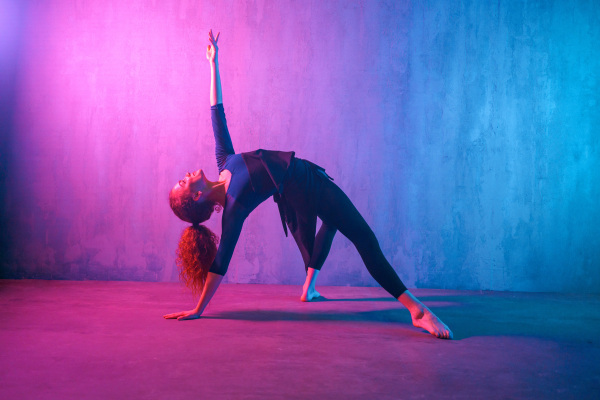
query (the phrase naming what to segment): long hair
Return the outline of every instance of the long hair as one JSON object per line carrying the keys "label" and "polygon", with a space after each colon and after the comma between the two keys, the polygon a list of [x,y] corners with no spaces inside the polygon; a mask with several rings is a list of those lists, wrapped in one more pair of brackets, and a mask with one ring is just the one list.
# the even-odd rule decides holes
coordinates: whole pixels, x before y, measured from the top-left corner
{"label": "long hair", "polygon": [[209,269],[216,255],[219,239],[210,229],[200,223],[208,220],[215,210],[220,210],[220,204],[207,200],[200,202],[194,201],[192,196],[176,196],[172,190],[168,197],[173,212],[182,220],[193,224],[183,230],[176,252],[176,262],[180,270],[180,279],[196,295],[201,294],[204,286]]}
{"label": "long hair", "polygon": [[184,229],[180,239],[176,253],[176,262],[180,270],[180,279],[185,285],[191,289],[194,295],[201,295],[207,277],[208,271],[217,253],[217,244],[219,239],[210,229],[203,225],[195,224]]}

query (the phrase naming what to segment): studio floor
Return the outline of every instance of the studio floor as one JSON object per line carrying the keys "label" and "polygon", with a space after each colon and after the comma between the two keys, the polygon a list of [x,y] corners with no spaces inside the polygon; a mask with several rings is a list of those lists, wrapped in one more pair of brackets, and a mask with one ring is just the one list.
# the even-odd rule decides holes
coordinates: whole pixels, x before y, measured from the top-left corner
{"label": "studio floor", "polygon": [[300,286],[271,285],[222,285],[202,319],[191,321],[164,320],[161,315],[194,307],[196,301],[177,283],[17,280],[0,280],[0,399],[414,399],[597,399],[600,394],[600,296],[434,290],[412,290],[454,330],[454,341],[440,340],[411,325],[408,312],[380,288],[317,287],[326,300],[312,303],[299,302]]}

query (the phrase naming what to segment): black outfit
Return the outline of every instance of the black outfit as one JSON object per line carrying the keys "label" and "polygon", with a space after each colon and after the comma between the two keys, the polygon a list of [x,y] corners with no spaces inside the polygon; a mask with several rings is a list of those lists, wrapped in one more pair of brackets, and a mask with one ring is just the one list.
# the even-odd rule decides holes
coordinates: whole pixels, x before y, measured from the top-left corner
{"label": "black outfit", "polygon": [[[260,149],[254,152],[235,154],[227,127],[223,104],[210,107],[216,146],[216,157],[220,173],[225,169],[231,171],[231,180],[227,192],[222,221],[222,234],[217,254],[209,272],[225,275],[245,219],[260,203],[273,196],[278,205],[285,233],[289,229],[301,252],[306,268],[320,269],[327,255],[336,229],[346,236],[356,247],[370,273],[379,284],[395,298],[400,296],[406,288],[384,256],[375,235],[350,200],[325,172],[323,168],[309,161],[295,157],[294,152],[269,151]],[[324,223],[315,238],[317,215]]]}

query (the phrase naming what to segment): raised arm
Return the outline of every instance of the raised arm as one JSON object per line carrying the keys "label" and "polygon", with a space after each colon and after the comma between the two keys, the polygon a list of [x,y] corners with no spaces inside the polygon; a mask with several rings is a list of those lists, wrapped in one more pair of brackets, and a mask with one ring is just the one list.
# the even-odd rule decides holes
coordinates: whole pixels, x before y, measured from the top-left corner
{"label": "raised arm", "polygon": [[213,106],[223,103],[222,97],[222,93],[220,76],[219,72],[218,55],[218,50],[217,43],[221,32],[218,33],[216,38],[214,37],[211,29],[209,32],[209,40],[211,44],[207,46],[206,56],[209,62],[211,69],[210,101],[210,105]]}
{"label": "raised arm", "polygon": [[228,156],[235,153],[227,126],[223,105],[221,84],[218,61],[218,50],[217,43],[220,33],[215,38],[210,30],[209,35],[210,46],[208,45],[206,56],[209,62],[211,69],[211,79],[210,94],[211,114],[212,124],[216,147],[215,149],[217,165],[221,173],[223,170]]}

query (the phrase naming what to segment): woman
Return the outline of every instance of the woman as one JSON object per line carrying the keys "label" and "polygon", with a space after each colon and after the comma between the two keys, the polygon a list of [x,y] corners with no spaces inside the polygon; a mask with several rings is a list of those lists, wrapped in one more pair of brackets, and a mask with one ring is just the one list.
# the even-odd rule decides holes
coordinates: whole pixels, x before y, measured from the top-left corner
{"label": "woman", "polygon": [[[286,152],[259,150],[249,153],[235,154],[225,119],[218,62],[218,36],[214,37],[211,29],[206,56],[211,68],[210,102],[212,122],[216,145],[216,157],[220,173],[218,181],[209,181],[201,170],[187,174],[172,189],[169,196],[171,208],[180,219],[192,223],[182,234],[177,253],[177,262],[181,270],[181,277],[192,290],[201,295],[195,309],[166,315],[165,318],[183,320],[199,318],[219,286],[226,272],[245,219],[260,203],[273,196],[279,207],[285,233],[290,230],[302,254],[307,275],[301,297],[301,301],[310,301],[320,296],[315,289],[316,279],[330,249],[333,238],[337,230],[349,238],[356,247],[368,270],[378,283],[409,310],[414,325],[424,329],[439,338],[453,338],[450,329],[425,306],[408,291],[384,256],[373,232],[345,194],[320,167],[308,161],[295,157],[294,152]],[[223,209],[222,236],[217,250],[217,237],[206,227],[199,224],[209,219],[213,211]],[[322,225],[315,237],[317,216],[322,220]]]}

